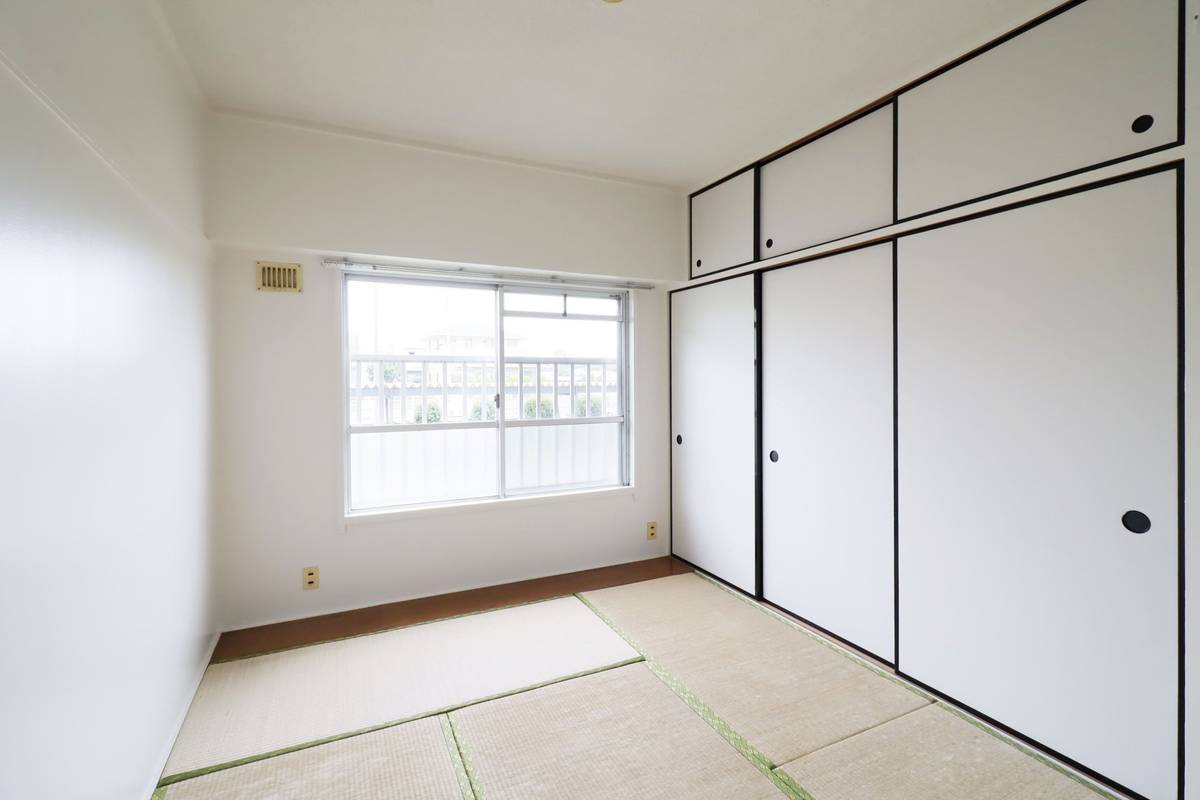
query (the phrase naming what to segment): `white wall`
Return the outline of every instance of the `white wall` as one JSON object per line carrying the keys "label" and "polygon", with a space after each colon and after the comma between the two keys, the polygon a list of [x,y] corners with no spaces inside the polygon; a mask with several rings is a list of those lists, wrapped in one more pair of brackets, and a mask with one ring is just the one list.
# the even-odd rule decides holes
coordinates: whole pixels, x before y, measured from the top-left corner
{"label": "white wall", "polygon": [[[585,499],[580,496],[500,502],[472,512],[453,510],[410,512],[375,523],[344,525],[343,514],[340,273],[323,269],[315,256],[282,249],[221,248],[214,287],[216,343],[216,527],[219,533],[220,621],[226,629],[666,555],[666,536],[647,542],[644,523],[655,519],[665,532],[668,521],[666,291],[634,292],[634,491]],[[302,294],[259,293],[254,289],[253,263],[258,259],[299,260],[306,267]],[[301,567],[321,566],[321,589],[308,592],[301,589]]]}
{"label": "white wall", "polygon": [[456,154],[364,137],[226,114],[215,114],[211,119],[208,204],[209,238],[224,243],[255,247],[279,246],[562,271],[671,280],[685,278],[685,198],[677,191]]}
{"label": "white wall", "polygon": [[[210,121],[209,234],[220,243],[215,283],[216,435],[215,521],[219,539],[220,623],[226,629],[665,555],[666,537],[646,542],[645,522],[668,523],[666,298],[664,289],[634,293],[634,490],[615,496],[518,501],[475,511],[420,512],[347,528],[343,519],[340,276],[321,268],[319,255],[358,253],[649,279],[684,277],[684,196],[675,191],[467,156],[220,113]],[[252,270],[256,259],[300,260],[305,264],[304,293],[297,295],[257,293]],[[301,567],[320,565],[323,585],[316,592],[301,590]]]}
{"label": "white wall", "polygon": [[209,246],[201,234],[197,102],[159,30],[152,9],[135,0],[103,3],[3,0],[0,11],[0,109],[5,139],[0,155],[0,498],[5,520],[0,533],[0,623],[6,655],[0,662],[0,797],[147,798],[213,643],[208,579],[209,409],[208,304]]}

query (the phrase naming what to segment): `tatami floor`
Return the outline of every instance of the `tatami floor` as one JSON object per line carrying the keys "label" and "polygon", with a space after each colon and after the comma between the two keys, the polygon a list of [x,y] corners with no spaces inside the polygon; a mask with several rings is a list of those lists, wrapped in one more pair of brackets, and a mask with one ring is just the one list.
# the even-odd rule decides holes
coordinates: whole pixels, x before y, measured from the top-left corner
{"label": "tatami floor", "polygon": [[206,673],[175,745],[155,797],[182,800],[252,798],[336,798],[340,800],[483,799],[765,798],[923,800],[1093,799],[1109,794],[758,604],[698,574],[685,573],[214,663]]}

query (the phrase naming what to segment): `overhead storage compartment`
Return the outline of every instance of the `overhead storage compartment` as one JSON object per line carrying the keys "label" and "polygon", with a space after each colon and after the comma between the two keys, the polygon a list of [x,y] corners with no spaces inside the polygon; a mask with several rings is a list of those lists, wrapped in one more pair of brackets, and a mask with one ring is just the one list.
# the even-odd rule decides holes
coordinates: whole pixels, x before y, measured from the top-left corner
{"label": "overhead storage compartment", "polygon": [[893,221],[893,108],[889,104],[827,133],[760,167],[760,198],[759,253],[762,258],[772,257],[886,225]]}
{"label": "overhead storage compartment", "polygon": [[1179,0],[1087,0],[902,93],[898,99],[898,215],[901,220],[1096,166],[1179,141]]}
{"label": "overhead storage compartment", "polygon": [[690,197],[691,278],[752,262],[754,258],[755,175],[753,170],[746,170]]}

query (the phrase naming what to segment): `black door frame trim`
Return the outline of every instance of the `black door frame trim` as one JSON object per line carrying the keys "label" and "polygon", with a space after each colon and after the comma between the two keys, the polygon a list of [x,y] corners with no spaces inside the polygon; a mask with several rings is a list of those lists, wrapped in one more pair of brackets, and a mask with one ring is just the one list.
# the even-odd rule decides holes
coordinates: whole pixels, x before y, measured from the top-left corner
{"label": "black door frame trim", "polygon": [[755,337],[754,377],[755,427],[755,589],[754,597],[762,601],[764,589],[763,574],[764,562],[763,539],[763,430],[762,353],[762,298],[763,274],[757,271],[754,275],[754,315]]}
{"label": "black door frame trim", "polygon": [[893,240],[891,244],[892,256],[892,372],[893,476],[893,654],[894,664],[898,670],[900,655],[900,629],[899,510],[899,449],[898,336],[898,240]]}
{"label": "black door frame trim", "polygon": [[[1065,188],[1040,196],[1007,203],[952,219],[932,223],[826,252],[671,290],[668,294],[702,288],[710,284],[754,275],[758,291],[756,301],[761,297],[761,277],[764,273],[891,242],[893,249],[893,371],[894,502],[895,506],[894,555],[896,646],[894,668],[897,675],[980,718],[1017,739],[1046,753],[1099,782],[1138,800],[1148,799],[1116,781],[1069,758],[1039,742],[904,673],[900,661],[899,590],[898,353],[898,242],[902,238],[1109,186],[1152,175],[1174,171],[1176,175],[1177,343],[1177,385],[1178,609],[1178,693],[1177,770],[1178,800],[1184,798],[1185,752],[1185,519],[1184,515],[1185,419],[1184,390],[1185,366],[1185,306],[1184,283],[1185,268],[1184,161],[1178,159],[1122,174]],[[757,345],[755,373],[756,389],[756,450],[759,456],[755,473],[761,473],[762,422],[761,415],[761,338],[762,321],[760,304],[756,302]],[[762,575],[761,476],[756,474],[756,576]],[[876,655],[769,601],[762,601],[874,659],[892,665]],[[730,586],[729,582],[689,562],[693,568]],[[668,312],[668,360],[670,364],[671,339],[670,316]],[[760,579],[754,596],[762,600]],[[752,595],[737,587],[732,587],[748,597]],[[669,423],[673,438],[673,421]]]}
{"label": "black door frame trim", "polygon": [[[691,280],[757,263],[761,258],[759,239],[759,171],[764,166],[891,103],[893,107],[893,224],[907,222],[1121,163],[1185,144],[1185,92],[1186,0],[1178,0],[1177,38],[1177,135],[1174,141],[1081,167],[904,217],[899,216],[898,191],[898,150],[900,97],[911,90],[1023,34],[1087,1],[1083,0],[1068,0],[1058,6],[909,82],[881,97],[765,156],[693,192],[688,195],[688,275]],[[752,260],[695,275],[693,268],[691,204],[695,197],[747,171],[755,171],[754,243]],[[881,229],[885,225],[856,232],[824,242],[807,245],[799,249],[776,255],[787,255]]]}
{"label": "black door frame trim", "polygon": [[1186,643],[1185,610],[1185,425],[1186,418],[1185,389],[1186,304],[1185,299],[1185,205],[1186,189],[1184,164],[1180,161],[1176,175],[1177,319],[1177,459],[1178,499],[1177,514],[1179,531],[1177,559],[1179,572],[1177,589],[1178,605],[1178,694],[1179,698],[1177,743],[1178,751],[1178,768],[1177,785],[1178,799],[1183,800],[1185,781],[1185,702],[1186,695],[1185,650]]}

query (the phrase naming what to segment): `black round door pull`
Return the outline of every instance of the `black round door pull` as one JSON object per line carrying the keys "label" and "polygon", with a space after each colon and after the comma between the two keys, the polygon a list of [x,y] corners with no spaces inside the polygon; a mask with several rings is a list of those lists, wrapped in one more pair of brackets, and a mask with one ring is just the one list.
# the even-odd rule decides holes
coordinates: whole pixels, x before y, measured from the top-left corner
{"label": "black round door pull", "polygon": [[1145,534],[1151,527],[1151,522],[1148,516],[1141,512],[1136,510],[1129,510],[1121,518],[1122,523],[1127,530],[1136,534]]}
{"label": "black round door pull", "polygon": [[770,249],[773,245],[773,239],[769,238],[765,241],[765,246]]}
{"label": "black round door pull", "polygon": [[702,260],[698,259],[697,259],[695,263],[695,264],[696,267],[700,267],[702,263]]}
{"label": "black round door pull", "polygon": [[773,450],[769,454],[769,460],[774,463],[779,461],[779,455],[777,451]]}
{"label": "black round door pull", "polygon": [[683,440],[681,435],[677,435],[675,438],[677,444],[681,445]]}
{"label": "black round door pull", "polygon": [[1143,133],[1149,130],[1154,123],[1154,119],[1152,115],[1144,114],[1137,117],[1133,122],[1131,126],[1132,131],[1139,134]]}

